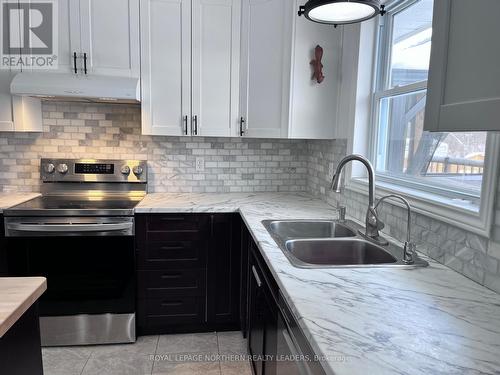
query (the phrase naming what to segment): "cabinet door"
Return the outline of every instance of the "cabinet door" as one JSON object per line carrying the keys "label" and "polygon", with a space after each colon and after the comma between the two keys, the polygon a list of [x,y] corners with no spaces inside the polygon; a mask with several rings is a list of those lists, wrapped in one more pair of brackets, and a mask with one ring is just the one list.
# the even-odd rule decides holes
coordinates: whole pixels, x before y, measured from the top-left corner
{"label": "cabinet door", "polygon": [[142,133],[153,135],[188,135],[189,127],[191,107],[190,98],[191,76],[191,0],[142,0],[141,5],[141,68],[142,90]]}
{"label": "cabinet door", "polygon": [[13,104],[13,99],[10,93],[10,84],[12,80],[13,76],[12,72],[8,69],[1,69],[0,72],[0,131],[14,131]]}
{"label": "cabinet door", "polygon": [[498,40],[500,33],[500,24],[497,19],[500,12],[500,2],[496,0],[442,0],[434,2],[432,47],[424,129],[431,131],[467,131],[500,130],[500,51]]}
{"label": "cabinet door", "polygon": [[[58,66],[55,72],[68,73],[74,73],[75,65],[73,55],[75,52],[79,56],[81,48],[80,33],[80,0],[60,0],[57,2],[58,6],[58,49],[57,53],[58,59]],[[77,61],[77,69],[80,70],[80,61]]]}
{"label": "cabinet door", "polygon": [[250,137],[287,138],[290,82],[292,23],[296,15],[293,14],[293,2],[289,0],[243,0],[242,11],[241,96],[241,115],[246,119],[246,136]]}
{"label": "cabinet door", "polygon": [[196,116],[194,126],[195,135],[212,136],[225,136],[236,135],[235,129],[238,123],[239,52],[240,36],[240,0],[193,0],[192,71],[192,115]]}
{"label": "cabinet door", "polygon": [[253,357],[252,364],[255,375],[271,375],[276,373],[276,363],[275,359],[277,352],[277,307],[269,287],[266,282],[263,271],[260,268],[258,263],[254,259],[250,261],[249,288],[250,297],[248,344],[250,353]]}
{"label": "cabinet door", "polygon": [[255,375],[263,375],[264,365],[262,358],[264,354],[265,328],[266,305],[265,300],[263,279],[255,263],[251,261],[250,263],[249,282],[249,300],[248,345],[249,353],[254,357],[252,364]]}
{"label": "cabinet door", "polygon": [[139,12],[139,0],[80,0],[81,54],[86,53],[88,74],[121,76],[126,77],[140,77]]}
{"label": "cabinet door", "polygon": [[[12,68],[9,69],[5,68],[0,70],[0,131],[14,131],[13,99],[10,90],[10,85],[13,77],[17,71]],[[8,41],[10,49],[9,52],[9,56],[14,57],[19,56],[20,36],[18,30],[20,29],[19,18],[15,17],[15,13],[4,14],[5,8],[3,5],[0,9],[0,19],[3,20],[8,19],[10,23],[9,31],[10,31],[8,35],[4,36],[4,41]]]}
{"label": "cabinet door", "polygon": [[207,259],[208,289],[208,322],[219,327],[230,328],[238,328],[239,312],[240,264],[241,258],[239,218],[237,214],[215,214],[211,216],[211,242]]}
{"label": "cabinet door", "polygon": [[[20,72],[29,70],[29,68],[12,67],[11,69],[0,69],[0,131],[39,132],[43,130],[41,107],[41,103],[40,99],[10,95],[10,85],[14,75]],[[18,12],[17,17],[11,13],[8,15],[3,15],[4,7],[1,7],[0,14],[0,19],[6,19],[3,17],[8,17],[10,24],[9,32],[12,32],[3,39],[8,41],[11,48],[10,55],[12,57],[20,56],[21,50],[15,51],[24,43],[20,40],[23,36],[21,32],[21,22],[22,12]]]}

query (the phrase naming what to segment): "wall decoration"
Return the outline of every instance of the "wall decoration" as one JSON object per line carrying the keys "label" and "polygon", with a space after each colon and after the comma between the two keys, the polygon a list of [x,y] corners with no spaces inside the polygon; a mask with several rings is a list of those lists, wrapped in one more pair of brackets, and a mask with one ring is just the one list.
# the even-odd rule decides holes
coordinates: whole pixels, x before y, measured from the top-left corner
{"label": "wall decoration", "polygon": [[310,65],[312,65],[314,71],[312,79],[317,81],[318,84],[322,83],[325,77],[323,74],[323,65],[321,61],[323,56],[323,48],[319,45],[317,45],[315,49],[315,59],[313,59],[310,63]]}

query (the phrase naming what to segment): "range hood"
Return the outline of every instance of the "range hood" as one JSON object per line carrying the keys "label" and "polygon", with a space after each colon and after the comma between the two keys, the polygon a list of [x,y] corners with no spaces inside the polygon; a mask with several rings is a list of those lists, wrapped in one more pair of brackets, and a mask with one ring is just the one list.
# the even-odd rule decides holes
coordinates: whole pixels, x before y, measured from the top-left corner
{"label": "range hood", "polygon": [[136,103],[140,102],[140,86],[139,79],[135,78],[126,77],[87,75],[80,75],[61,73],[37,72],[24,72],[16,74],[11,83],[11,94],[15,95],[24,96],[37,97],[43,99],[51,99],[75,101],[92,102],[123,103]]}

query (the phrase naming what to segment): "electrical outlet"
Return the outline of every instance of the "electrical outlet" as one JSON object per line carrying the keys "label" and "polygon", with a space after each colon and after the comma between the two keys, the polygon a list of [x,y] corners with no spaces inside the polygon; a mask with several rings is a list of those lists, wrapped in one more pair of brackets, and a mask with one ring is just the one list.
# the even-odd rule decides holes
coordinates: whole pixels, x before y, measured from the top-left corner
{"label": "electrical outlet", "polygon": [[205,167],[204,160],[205,159],[201,157],[197,157],[195,163],[196,163],[195,166],[196,171],[201,172],[203,172]]}

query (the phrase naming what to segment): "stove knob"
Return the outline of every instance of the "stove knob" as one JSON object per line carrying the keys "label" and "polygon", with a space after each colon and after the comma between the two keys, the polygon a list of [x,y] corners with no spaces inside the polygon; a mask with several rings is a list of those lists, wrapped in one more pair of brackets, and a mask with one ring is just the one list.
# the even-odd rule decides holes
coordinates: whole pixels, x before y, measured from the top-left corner
{"label": "stove knob", "polygon": [[66,174],[68,172],[68,168],[67,164],[66,164],[62,163],[64,164],[59,164],[57,167],[57,171],[62,174]]}
{"label": "stove knob", "polygon": [[55,169],[55,168],[54,164],[50,163],[44,165],[44,171],[49,174],[50,174],[54,173]]}
{"label": "stove knob", "polygon": [[130,167],[127,165],[125,165],[121,167],[121,173],[124,175],[129,175],[130,173]]}
{"label": "stove knob", "polygon": [[133,167],[133,172],[136,176],[140,176],[143,172],[143,168],[140,166],[137,166]]}

